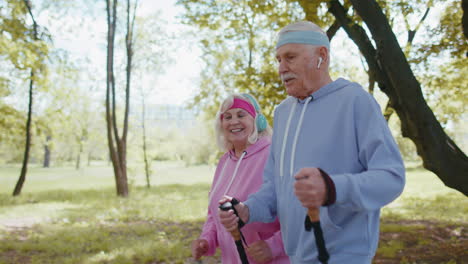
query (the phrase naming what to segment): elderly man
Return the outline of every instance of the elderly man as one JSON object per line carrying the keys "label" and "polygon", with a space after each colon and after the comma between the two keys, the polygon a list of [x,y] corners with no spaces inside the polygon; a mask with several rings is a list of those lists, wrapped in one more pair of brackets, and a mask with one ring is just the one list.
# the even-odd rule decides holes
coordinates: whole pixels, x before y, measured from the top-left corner
{"label": "elderly man", "polygon": [[[326,34],[315,24],[304,21],[288,25],[279,32],[276,53],[279,74],[289,96],[276,109],[274,115],[274,134],[261,189],[246,200],[234,206],[243,222],[269,222],[279,217],[285,250],[292,263],[319,263],[315,235],[305,231],[304,224],[308,210],[319,209],[321,226],[329,255],[328,263],[366,264],[371,262],[378,244],[380,209],[398,197],[402,192],[405,182],[404,166],[397,146],[384,119],[378,104],[360,85],[341,78],[332,81],[328,70],[330,59],[330,45]],[[219,211],[220,221],[229,232],[237,227],[238,217],[231,211]],[[224,198],[220,203],[230,199]]]}

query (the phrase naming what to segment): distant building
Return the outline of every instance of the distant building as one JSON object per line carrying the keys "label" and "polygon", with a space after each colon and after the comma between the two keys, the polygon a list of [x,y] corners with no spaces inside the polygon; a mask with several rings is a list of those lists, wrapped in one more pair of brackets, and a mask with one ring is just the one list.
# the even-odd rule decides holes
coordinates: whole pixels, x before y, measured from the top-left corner
{"label": "distant building", "polygon": [[[196,124],[196,115],[195,111],[179,105],[161,104],[149,104],[146,106],[146,110],[145,117],[146,121],[145,123],[148,128],[156,127],[159,128],[169,128],[173,127],[182,128],[188,128]],[[140,105],[135,105],[137,106],[131,108],[130,117],[133,121],[135,126],[141,126],[142,111]]]}

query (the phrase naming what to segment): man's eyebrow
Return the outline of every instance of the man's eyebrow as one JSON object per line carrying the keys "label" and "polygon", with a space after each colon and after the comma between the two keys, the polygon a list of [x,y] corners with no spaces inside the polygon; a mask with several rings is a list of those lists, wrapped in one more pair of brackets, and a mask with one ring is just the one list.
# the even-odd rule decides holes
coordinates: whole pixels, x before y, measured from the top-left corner
{"label": "man's eyebrow", "polygon": [[[292,50],[289,50],[280,55],[285,56],[295,55],[298,53]],[[276,58],[278,58],[281,56],[278,54],[276,54]]]}

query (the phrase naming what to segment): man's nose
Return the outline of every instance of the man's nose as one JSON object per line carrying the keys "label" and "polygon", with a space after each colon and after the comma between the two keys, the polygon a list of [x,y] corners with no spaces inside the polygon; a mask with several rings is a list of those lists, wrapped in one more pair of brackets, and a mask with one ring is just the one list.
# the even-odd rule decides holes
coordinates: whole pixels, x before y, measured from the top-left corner
{"label": "man's nose", "polygon": [[280,75],[286,72],[288,69],[286,62],[279,62],[278,67],[278,71]]}

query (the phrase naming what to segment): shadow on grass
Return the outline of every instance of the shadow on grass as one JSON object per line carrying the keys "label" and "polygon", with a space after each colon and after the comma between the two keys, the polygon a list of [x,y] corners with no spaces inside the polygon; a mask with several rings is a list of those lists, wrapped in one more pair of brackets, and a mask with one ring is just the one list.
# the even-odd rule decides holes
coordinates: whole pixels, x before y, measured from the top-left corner
{"label": "shadow on grass", "polygon": [[441,222],[425,220],[394,220],[383,218],[381,222],[381,228],[379,246],[374,262],[379,264],[402,263],[420,264],[463,263],[468,259],[468,237],[466,232],[468,227],[466,223],[452,224]]}
{"label": "shadow on grass", "polygon": [[[190,242],[198,236],[202,225],[202,221],[142,221],[122,223],[116,222],[95,223],[77,222],[67,224],[61,223],[56,223],[52,225],[37,225],[30,229],[16,230],[2,238],[0,248],[0,263],[49,263],[186,263],[190,258]],[[22,260],[22,262],[16,262],[11,260]]]}
{"label": "shadow on grass", "polygon": [[397,263],[417,264],[421,263],[434,264],[447,264],[464,263],[468,258],[468,199],[457,193],[447,193],[447,194],[426,197],[410,196],[405,197],[395,205],[384,208],[382,212],[381,227],[379,246],[374,263],[384,264]]}

